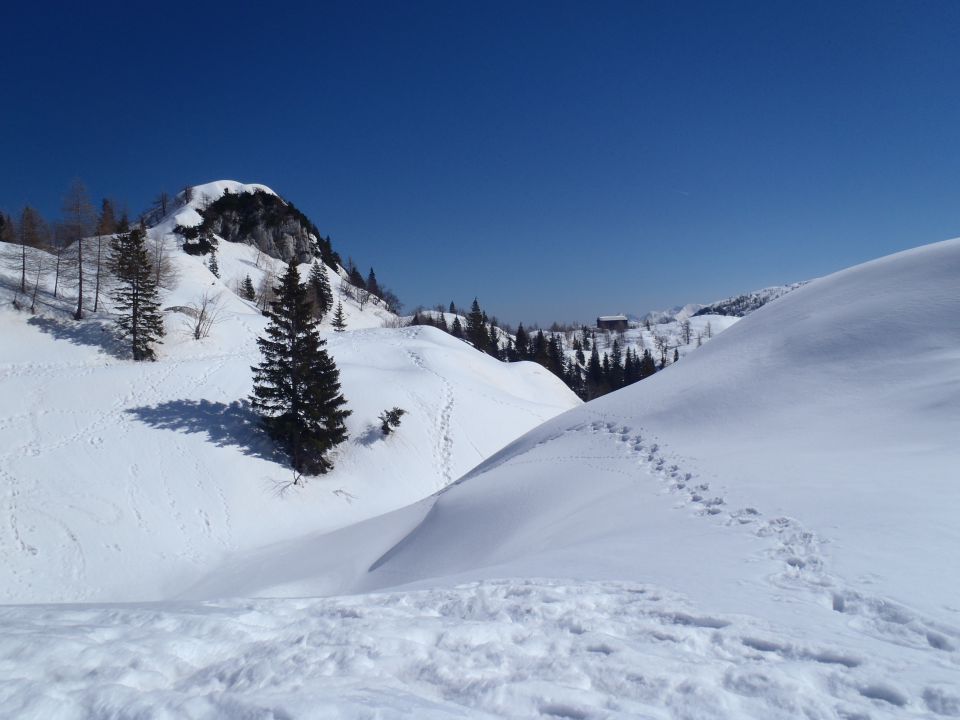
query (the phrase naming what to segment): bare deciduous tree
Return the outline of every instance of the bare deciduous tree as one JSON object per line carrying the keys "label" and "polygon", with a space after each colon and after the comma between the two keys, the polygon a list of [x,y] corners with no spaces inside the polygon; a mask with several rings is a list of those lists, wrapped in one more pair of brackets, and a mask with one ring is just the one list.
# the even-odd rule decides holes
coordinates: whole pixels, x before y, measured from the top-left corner
{"label": "bare deciduous tree", "polygon": [[276,299],[275,289],[276,283],[276,275],[271,271],[267,271],[261,281],[258,290],[257,304],[261,311],[266,312],[268,305]]}
{"label": "bare deciduous tree", "polygon": [[72,245],[75,251],[74,264],[76,271],[77,293],[77,306],[73,317],[79,321],[83,316],[84,286],[84,247],[85,239],[90,233],[94,223],[94,210],[88,198],[86,188],[78,178],[71,182],[63,203],[64,220],[62,225],[63,231],[63,242],[65,246]]}
{"label": "bare deciduous tree", "polygon": [[212,327],[221,321],[220,294],[212,295],[206,292],[188,306],[193,311],[187,315],[186,323],[195,341],[209,337]]}
{"label": "bare deciduous tree", "polygon": [[681,336],[684,342],[684,344],[689,345],[691,341],[691,323],[689,319],[684,319],[680,324]]}
{"label": "bare deciduous tree", "polygon": [[654,336],[654,344],[661,356],[661,364],[666,364],[666,355],[669,344],[669,338],[663,334],[655,333]]}
{"label": "bare deciduous tree", "polygon": [[148,248],[157,287],[169,290],[175,287],[179,278],[170,255],[169,238],[158,230],[151,230]]}
{"label": "bare deciduous tree", "polygon": [[357,302],[358,302],[360,311],[363,311],[364,307],[370,300],[372,296],[371,292],[365,288],[357,288],[355,292]]}

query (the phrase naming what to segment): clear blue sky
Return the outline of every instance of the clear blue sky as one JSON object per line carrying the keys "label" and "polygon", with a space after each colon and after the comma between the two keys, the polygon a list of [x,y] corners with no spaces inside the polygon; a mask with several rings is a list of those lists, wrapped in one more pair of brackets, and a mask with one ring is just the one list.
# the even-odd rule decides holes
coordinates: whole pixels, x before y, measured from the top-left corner
{"label": "clear blue sky", "polygon": [[17,3],[6,10],[0,48],[0,208],[15,212],[26,201],[53,215],[71,178],[81,177],[96,197],[110,195],[143,210],[158,191],[221,178],[268,184],[303,209],[340,250],[394,289],[409,306],[479,299],[487,311],[509,321],[585,320],[601,313],[643,311],[816,276],[893,251],[960,234],[960,2],[787,2],[446,2],[256,3],[97,3]]}

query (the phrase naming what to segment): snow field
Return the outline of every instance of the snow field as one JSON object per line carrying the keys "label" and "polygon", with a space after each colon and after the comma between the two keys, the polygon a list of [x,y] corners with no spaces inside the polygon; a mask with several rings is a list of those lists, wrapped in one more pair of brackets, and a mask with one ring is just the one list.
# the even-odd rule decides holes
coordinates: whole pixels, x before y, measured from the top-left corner
{"label": "snow field", "polygon": [[[801,634],[788,636],[763,621],[744,616],[703,614],[683,598],[654,586],[619,582],[573,582],[529,579],[489,581],[442,589],[321,599],[232,601],[191,605],[15,607],[0,609],[3,637],[0,643],[0,708],[7,717],[108,718],[148,717],[209,718],[421,718],[444,717],[677,718],[884,718],[949,716],[960,708],[960,697],[949,682],[928,683],[918,697],[904,694],[903,668],[877,661],[845,639],[828,643]],[[918,652],[905,650],[901,661],[906,666]]]}

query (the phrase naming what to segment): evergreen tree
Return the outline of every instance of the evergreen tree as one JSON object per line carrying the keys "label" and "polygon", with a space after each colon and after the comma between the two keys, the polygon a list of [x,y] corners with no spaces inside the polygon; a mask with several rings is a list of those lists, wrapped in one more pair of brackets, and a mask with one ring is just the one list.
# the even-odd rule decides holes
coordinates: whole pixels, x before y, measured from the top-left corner
{"label": "evergreen tree", "polygon": [[142,226],[128,233],[116,234],[110,241],[110,267],[117,279],[117,285],[113,295],[116,308],[120,313],[117,323],[123,336],[130,338],[133,360],[156,360],[152,344],[159,342],[164,333],[163,321],[159,306],[155,278],[145,243],[146,229]]}
{"label": "evergreen tree", "polygon": [[542,330],[538,330],[532,341],[530,349],[530,359],[545,367],[549,367],[549,357],[546,339]]}
{"label": "evergreen tree", "polygon": [[325,473],[333,467],[326,454],[348,437],[344,422],[350,411],[343,408],[346,402],[340,391],[339,372],[334,362],[325,349],[326,342],[320,336],[306,288],[300,284],[296,262],[291,260],[276,292],[278,298],[272,303],[265,337],[256,339],[264,359],[254,368],[254,388],[251,403],[267,433],[287,451],[295,471],[311,475]]}
{"label": "evergreen tree", "polygon": [[311,268],[309,279],[310,296],[315,315],[320,321],[332,306],[333,300],[333,296],[327,273],[325,267],[320,263],[315,260]]}
{"label": "evergreen tree", "polygon": [[644,349],[642,358],[640,362],[640,366],[639,373],[640,379],[644,379],[653,375],[657,371],[656,364],[649,349]]}
{"label": "evergreen tree", "polygon": [[484,320],[484,315],[481,310],[477,299],[475,298],[472,304],[470,313],[467,316],[466,338],[478,349],[482,351],[487,349],[489,342],[489,338]]}
{"label": "evergreen tree", "polygon": [[335,332],[343,332],[347,327],[343,310],[342,303],[338,302],[331,324]]}
{"label": "evergreen tree", "polygon": [[618,389],[624,385],[623,378],[623,372],[622,351],[619,339],[614,339],[611,350],[610,365],[610,385],[612,389]]}
{"label": "evergreen tree", "polygon": [[451,301],[449,305],[449,313],[452,314],[456,315],[457,313],[455,305],[453,301]]}
{"label": "evergreen tree", "polygon": [[371,266],[366,282],[366,289],[371,293],[379,297],[381,293],[381,291],[373,268]]}
{"label": "evergreen tree", "polygon": [[216,252],[215,248],[211,248],[209,255],[208,268],[213,275],[218,278],[220,277],[219,269],[218,265]]}
{"label": "evergreen tree", "polygon": [[459,339],[464,339],[464,331],[459,316],[455,316],[454,320],[451,326],[451,334],[455,337]]}
{"label": "evergreen tree", "polygon": [[529,338],[521,322],[517,329],[515,339],[515,351],[518,359],[524,360],[529,357]]}
{"label": "evergreen tree", "polygon": [[678,362],[680,358],[678,348],[676,348],[674,352],[673,359],[673,363]]}
{"label": "evergreen tree", "polygon": [[256,299],[256,292],[250,275],[247,274],[243,282],[241,288],[241,297],[246,300],[253,301]]}
{"label": "evergreen tree", "polygon": [[100,292],[102,284],[101,278],[103,262],[103,248],[105,236],[109,236],[117,231],[117,224],[113,204],[110,200],[105,198],[101,204],[101,211],[98,217],[95,231],[96,235],[96,264],[94,298],[94,312],[98,312]]}
{"label": "evergreen tree", "polygon": [[605,393],[603,369],[596,344],[593,345],[586,372],[584,395],[587,400],[592,399]]}

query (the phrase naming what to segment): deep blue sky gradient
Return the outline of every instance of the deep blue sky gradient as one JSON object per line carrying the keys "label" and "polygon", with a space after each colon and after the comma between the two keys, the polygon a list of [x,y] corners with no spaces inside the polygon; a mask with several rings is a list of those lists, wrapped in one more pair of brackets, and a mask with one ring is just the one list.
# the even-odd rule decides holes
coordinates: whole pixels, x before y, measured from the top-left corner
{"label": "deep blue sky gradient", "polygon": [[96,197],[110,195],[141,211],[159,191],[222,178],[269,184],[308,214],[343,255],[376,272],[409,306],[480,299],[487,311],[509,321],[585,320],[601,313],[644,311],[816,276],[883,254],[960,234],[960,2],[637,2],[450,2],[96,4],[39,3],[7,9],[0,47],[0,207],[12,213],[28,201],[52,217],[71,178],[81,177]]}

